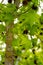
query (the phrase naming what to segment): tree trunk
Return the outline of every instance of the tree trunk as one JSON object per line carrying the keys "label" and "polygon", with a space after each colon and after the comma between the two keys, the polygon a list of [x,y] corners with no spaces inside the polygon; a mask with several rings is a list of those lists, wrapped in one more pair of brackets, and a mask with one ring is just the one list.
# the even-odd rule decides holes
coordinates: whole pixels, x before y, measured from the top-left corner
{"label": "tree trunk", "polygon": [[[5,59],[5,65],[14,65],[14,54],[12,46],[13,36],[13,34],[11,30],[14,26],[13,22],[9,24],[6,28],[6,46]],[[18,6],[20,2],[20,0],[14,0],[15,1],[15,5],[16,5],[18,9],[20,7]],[[11,0],[11,1],[12,1],[13,0]]]}
{"label": "tree trunk", "polygon": [[12,27],[13,29],[13,24],[11,23],[10,25],[6,27],[6,46],[5,59],[5,65],[14,65],[14,54],[12,46],[13,34],[11,31]]}

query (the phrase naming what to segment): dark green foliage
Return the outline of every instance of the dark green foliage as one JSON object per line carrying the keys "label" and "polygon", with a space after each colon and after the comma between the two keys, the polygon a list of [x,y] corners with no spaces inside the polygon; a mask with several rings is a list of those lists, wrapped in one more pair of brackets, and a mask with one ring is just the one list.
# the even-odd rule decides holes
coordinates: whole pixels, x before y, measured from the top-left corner
{"label": "dark green foliage", "polygon": [[28,32],[28,30],[24,30],[23,33],[23,34],[27,34]]}
{"label": "dark green foliage", "polygon": [[40,22],[42,26],[43,24],[43,12],[40,19]]}
{"label": "dark green foliage", "polygon": [[33,4],[32,8],[33,10],[37,10],[39,8]]}
{"label": "dark green foliage", "polygon": [[43,28],[40,29],[43,30]]}
{"label": "dark green foliage", "polygon": [[2,22],[1,19],[0,22]]}
{"label": "dark green foliage", "polygon": [[40,32],[40,35],[43,35],[43,32]]}

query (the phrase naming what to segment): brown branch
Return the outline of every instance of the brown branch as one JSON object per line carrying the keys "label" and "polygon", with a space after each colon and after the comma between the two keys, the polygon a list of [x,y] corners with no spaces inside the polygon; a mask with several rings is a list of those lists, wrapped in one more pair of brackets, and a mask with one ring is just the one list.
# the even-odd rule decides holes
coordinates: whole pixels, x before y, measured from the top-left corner
{"label": "brown branch", "polygon": [[5,65],[14,65],[14,51],[12,47],[13,35],[12,31],[11,31],[14,26],[12,25],[14,25],[12,21],[7,27],[6,25],[6,46],[5,59]]}

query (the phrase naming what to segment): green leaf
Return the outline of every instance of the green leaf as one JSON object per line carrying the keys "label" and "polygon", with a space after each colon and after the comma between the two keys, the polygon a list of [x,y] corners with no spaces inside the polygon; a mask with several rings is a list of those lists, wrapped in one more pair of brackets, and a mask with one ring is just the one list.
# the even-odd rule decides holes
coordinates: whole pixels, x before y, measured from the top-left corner
{"label": "green leaf", "polygon": [[1,24],[0,25],[0,33],[3,33],[1,32],[5,31],[5,27]]}

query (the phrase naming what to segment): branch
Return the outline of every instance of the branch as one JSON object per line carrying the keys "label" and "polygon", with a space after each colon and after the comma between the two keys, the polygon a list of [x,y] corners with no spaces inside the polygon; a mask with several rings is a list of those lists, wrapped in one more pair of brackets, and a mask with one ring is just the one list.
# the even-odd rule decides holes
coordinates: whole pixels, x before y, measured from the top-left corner
{"label": "branch", "polygon": [[19,14],[17,12],[17,15],[13,15],[16,17],[14,18],[18,18],[23,14],[24,14],[30,10],[32,8],[29,8],[29,9]]}
{"label": "branch", "polygon": [[19,8],[20,0],[14,0],[14,4],[16,5],[17,9]]}

